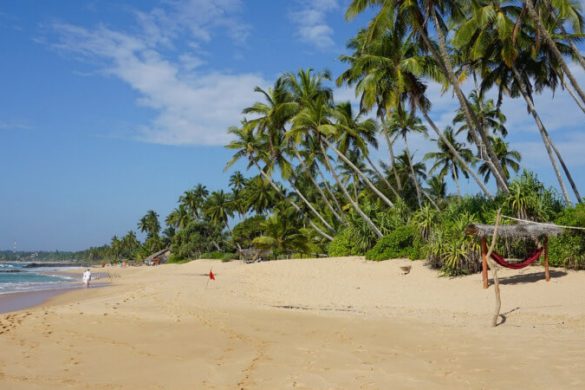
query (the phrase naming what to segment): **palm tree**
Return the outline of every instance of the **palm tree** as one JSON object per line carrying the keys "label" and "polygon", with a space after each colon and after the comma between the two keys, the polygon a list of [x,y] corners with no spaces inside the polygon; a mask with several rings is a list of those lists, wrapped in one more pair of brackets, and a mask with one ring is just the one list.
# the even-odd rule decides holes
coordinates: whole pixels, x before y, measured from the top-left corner
{"label": "palm tree", "polygon": [[[248,167],[255,166],[263,178],[268,181],[273,188],[278,193],[295,208],[298,212],[302,214],[302,210],[293,200],[288,197],[286,197],[282,189],[277,186],[272,179],[258,163],[257,153],[259,153],[258,140],[250,129],[246,127],[246,121],[243,121],[243,128],[231,127],[227,131],[231,134],[236,137],[225,147],[229,149],[236,150],[236,152],[228,162],[224,170],[228,169],[240,159],[246,157],[248,160]],[[309,224],[322,236],[331,241],[333,238],[321,229],[310,220],[309,219]]]}
{"label": "palm tree", "polygon": [[[548,4],[543,4],[546,6],[536,9],[535,4],[532,0],[523,0],[532,22],[534,23],[537,31],[541,38],[551,51],[562,70],[579,96],[583,103],[585,103],[585,93],[575,78],[569,67],[565,61],[563,55],[559,49],[559,43],[555,41],[551,34],[545,27],[543,19],[541,17],[542,14],[547,15],[549,10]],[[583,19],[579,14],[576,4],[574,3],[573,12],[578,19]],[[562,2],[566,5],[573,5],[569,2]],[[557,18],[555,14],[553,19]],[[541,3],[549,3],[544,1]]]}
{"label": "palm tree", "polygon": [[267,180],[261,176],[256,176],[248,180],[246,185],[241,192],[241,198],[246,207],[246,208],[263,215],[268,211],[272,209],[277,202],[276,197],[277,199],[278,194]]}
{"label": "palm tree", "polygon": [[[465,178],[469,178],[468,172],[461,168],[461,166],[448,146],[440,139],[436,140],[439,151],[426,153],[423,159],[433,159],[434,163],[428,172],[431,174],[438,170],[439,177],[443,178],[449,173],[456,185],[458,195],[461,196],[461,191],[459,182],[460,170]],[[453,129],[448,126],[444,132],[445,137],[449,142],[457,151],[458,154],[469,164],[473,163],[474,159],[472,152],[456,140]]]}
{"label": "palm tree", "polygon": [[[446,22],[447,18],[457,19],[461,17],[461,3],[457,0],[396,0],[392,1],[372,0],[352,0],[346,12],[346,18],[352,18],[371,6],[380,6],[379,10],[368,27],[368,40],[374,39],[390,31],[407,31],[410,27],[411,33],[408,39],[417,41],[419,47],[429,52],[452,88],[464,113],[472,137],[481,155],[485,156],[500,189],[505,192],[509,190],[494,152],[489,143],[488,135],[470,109],[470,104],[460,87],[460,83],[455,74],[453,64],[445,36],[448,24]],[[431,22],[438,39],[438,45],[430,38],[428,22]]]}
{"label": "palm tree", "polygon": [[[374,104],[378,104],[378,114],[382,119],[385,136],[389,145],[394,144],[387,133],[385,115],[379,113],[391,112],[400,104],[406,104],[419,110],[431,128],[450,149],[461,165],[473,178],[482,191],[488,196],[492,196],[482,181],[457,153],[430,117],[431,102],[425,97],[426,85],[422,82],[421,77],[428,77],[443,84],[445,81],[441,73],[441,68],[433,58],[424,55],[419,45],[407,39],[406,30],[402,27],[386,31],[382,34],[371,36],[370,31],[375,25],[372,21],[369,30],[363,30],[350,42],[349,47],[355,51],[351,56],[342,57],[342,61],[348,62],[351,66],[338,79],[338,84],[345,82],[356,85],[356,93],[361,94],[361,104],[363,110],[369,110]],[[401,189],[402,185],[395,169],[392,169],[398,188]],[[391,165],[395,159],[391,151]]]}
{"label": "palm tree", "polygon": [[[504,174],[506,175],[506,179],[510,179],[510,169],[514,171],[514,172],[518,172],[520,168],[521,154],[517,151],[507,149],[510,145],[502,139],[497,137],[492,137],[491,141],[493,145],[502,166],[504,170]],[[484,175],[484,179],[486,183],[489,181],[491,172],[485,163],[479,166],[479,170],[480,174]]]}
{"label": "palm tree", "polygon": [[223,228],[229,228],[228,223],[229,218],[233,215],[232,208],[232,198],[222,190],[218,191],[215,191],[210,194],[204,206],[204,213],[212,222],[217,224]]}
{"label": "palm tree", "polygon": [[415,187],[419,208],[422,207],[422,201],[421,190],[413,168],[413,165],[409,155],[411,155],[408,144],[408,134],[412,133],[417,134],[427,135],[427,128],[422,124],[421,120],[412,114],[407,113],[403,110],[399,109],[393,113],[388,123],[388,131],[391,137],[402,137],[405,145],[405,155],[408,160],[408,165],[410,168],[411,178]]}
{"label": "palm tree", "polygon": [[278,168],[283,179],[287,180],[299,197],[308,208],[330,231],[334,232],[335,230],[314,207],[300,190],[294,185],[295,179],[291,162],[286,158],[289,140],[285,140],[285,125],[296,112],[298,105],[293,99],[292,94],[286,89],[287,83],[285,78],[277,78],[273,88],[266,91],[258,87],[254,90],[262,94],[266,102],[257,102],[253,105],[243,110],[243,114],[252,114],[256,117],[247,121],[246,128],[255,133],[259,141],[266,141],[267,145],[260,148],[268,152],[257,153],[265,162],[268,174],[271,174],[274,168]]}
{"label": "palm tree", "polygon": [[191,216],[187,210],[187,207],[183,204],[179,204],[179,206],[173,210],[169,214],[164,222],[169,226],[171,226],[175,228],[182,229],[186,227],[192,220]]}
{"label": "palm tree", "polygon": [[147,240],[154,237],[158,237],[160,230],[160,224],[158,218],[158,214],[153,210],[149,210],[140,220],[138,224],[138,228],[139,228],[141,232],[146,233],[147,237]]}
{"label": "palm tree", "polygon": [[329,118],[334,110],[332,103],[332,96],[329,89],[322,87],[322,81],[328,79],[328,74],[319,74],[315,76],[311,75],[312,69],[305,71],[299,71],[296,76],[292,74],[286,76],[287,83],[292,91],[296,101],[299,103],[300,110],[293,119],[293,128],[288,132],[296,135],[292,138],[297,145],[302,141],[307,142],[307,133],[319,133],[316,138],[319,142],[324,143],[327,149],[331,149],[346,163],[351,167],[379,198],[391,207],[393,207],[393,203],[381,192],[376,188],[369,178],[347,159],[347,157],[332,144],[331,138],[335,138],[337,132],[334,125]]}
{"label": "palm tree", "polygon": [[[516,7],[512,5],[502,7],[492,0],[474,9],[473,17],[460,28],[454,39],[455,44],[464,52],[468,62],[482,75],[481,88],[483,92],[495,84],[498,86],[500,104],[503,94],[508,94],[513,97],[520,95],[524,98],[539,130],[562,192],[566,202],[570,205],[570,199],[555,159],[556,154],[575,193],[578,194],[576,186],[560,154],[554,145],[536,110],[532,97],[532,90],[531,77],[534,76],[535,88],[539,90],[549,86],[554,89],[558,78],[554,63],[550,62],[551,57],[546,55],[534,56],[540,53],[533,43],[533,33],[529,28],[529,24],[523,24],[520,16],[515,22],[513,18],[519,13]],[[490,15],[486,17],[481,15]]]}
{"label": "palm tree", "polygon": [[243,174],[239,171],[235,171],[230,177],[229,182],[230,188],[234,194],[237,194],[245,187],[246,183],[246,179]]}
{"label": "palm tree", "polygon": [[191,190],[187,191],[179,197],[179,202],[183,204],[190,216],[194,219],[201,218],[200,209],[209,193],[206,187],[202,184],[198,184]]}
{"label": "palm tree", "polygon": [[[505,127],[506,117],[501,111],[499,107],[495,105],[492,99],[485,101],[483,97],[477,89],[475,89],[470,93],[469,98],[471,104],[470,108],[474,113],[485,130],[490,130],[493,135],[499,134],[504,137],[508,135],[507,127]],[[472,138],[469,133],[469,129],[465,120],[463,111],[460,108],[453,120],[453,124],[460,124],[460,126],[457,130],[456,134],[467,133],[467,142],[472,142]]]}
{"label": "palm tree", "polygon": [[444,177],[440,176],[431,176],[427,181],[429,194],[439,201],[445,198],[447,194],[446,189],[446,184],[444,180]]}
{"label": "palm tree", "polygon": [[349,102],[344,102],[337,105],[333,111],[332,115],[336,122],[335,124],[338,130],[337,143],[340,153],[347,154],[348,150],[351,150],[358,154],[363,156],[373,171],[378,177],[394,194],[398,198],[400,197],[397,191],[380,171],[372,161],[369,156],[369,146],[377,149],[378,145],[376,136],[377,130],[377,125],[373,119],[360,120],[363,113],[359,113],[354,116],[352,107]]}
{"label": "palm tree", "polygon": [[[352,206],[379,238],[383,236],[379,229],[352,198],[345,187],[343,186],[339,177],[332,165],[325,147],[334,149],[338,155],[345,162],[363,179],[366,176],[336,148],[333,147],[330,142],[326,141],[326,137],[334,135],[337,129],[331,123],[328,117],[329,109],[326,101],[326,97],[320,96],[310,102],[295,116],[292,127],[286,135],[298,145],[302,142],[308,143],[306,139],[315,138],[314,142],[320,149],[322,158],[326,168],[333,177],[338,186]],[[366,177],[366,181],[372,189],[373,185]],[[379,191],[374,187],[374,189],[378,195]],[[379,196],[385,197],[380,192]],[[392,204],[388,199],[387,201]]]}

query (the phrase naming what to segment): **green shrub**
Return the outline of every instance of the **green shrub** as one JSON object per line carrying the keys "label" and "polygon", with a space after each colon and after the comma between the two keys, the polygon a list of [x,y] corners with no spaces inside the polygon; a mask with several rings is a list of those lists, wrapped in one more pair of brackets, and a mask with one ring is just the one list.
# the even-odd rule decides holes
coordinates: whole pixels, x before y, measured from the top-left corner
{"label": "green shrub", "polygon": [[[578,230],[573,230],[567,229],[564,233],[556,237],[551,237],[549,241],[549,261],[551,266],[561,266],[572,269],[585,269],[585,232]],[[562,225],[580,227],[585,227],[585,204],[579,204],[575,207],[564,209],[557,219],[555,223]]]}
{"label": "green shrub", "polygon": [[172,264],[177,264],[186,263],[190,261],[190,260],[185,258],[181,258],[178,256],[174,254],[171,254],[168,259],[167,262],[167,263]]}
{"label": "green shrub", "polygon": [[419,234],[414,227],[406,225],[396,229],[386,236],[380,239],[373,248],[366,253],[366,259],[379,261],[384,260],[398,258],[406,258],[415,259],[420,256],[420,239],[418,239]]}
{"label": "green shrub", "polygon": [[238,259],[238,255],[234,253],[224,253],[221,259],[222,262],[229,262],[233,260],[237,260]]}
{"label": "green shrub", "polygon": [[423,249],[427,258],[427,264],[434,268],[440,269],[442,274],[446,276],[455,276],[468,274],[478,272],[481,268],[479,245],[473,237],[464,235],[464,229],[468,224],[477,220],[476,216],[467,212],[463,212],[457,216],[451,213],[447,213],[441,217],[441,221],[432,232],[428,241]]}
{"label": "green shrub", "polygon": [[213,251],[215,252],[206,252],[201,254],[200,259],[211,259],[220,260],[224,258],[225,253],[217,251]]}
{"label": "green shrub", "polygon": [[348,256],[360,254],[356,247],[351,235],[351,231],[349,229],[345,229],[336,235],[333,240],[329,243],[328,250],[328,255],[332,257]]}

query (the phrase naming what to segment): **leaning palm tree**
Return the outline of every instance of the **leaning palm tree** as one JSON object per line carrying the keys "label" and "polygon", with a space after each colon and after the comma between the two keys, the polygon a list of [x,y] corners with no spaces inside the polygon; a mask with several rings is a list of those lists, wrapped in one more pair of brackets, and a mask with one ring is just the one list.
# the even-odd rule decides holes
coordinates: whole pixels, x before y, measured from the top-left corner
{"label": "leaning palm tree", "polygon": [[[463,16],[461,7],[463,3],[457,0],[395,0],[391,1],[377,0],[352,0],[346,12],[346,18],[352,18],[361,13],[371,6],[379,6],[379,10],[368,26],[368,39],[374,39],[390,31],[404,31],[411,30],[408,39],[417,42],[417,46],[428,52],[436,62],[455,94],[464,113],[474,142],[480,151],[480,155],[484,156],[498,184],[498,188],[504,192],[508,191],[507,184],[503,176],[502,169],[492,148],[486,132],[470,109],[470,104],[460,86],[460,81],[456,76],[446,36],[449,19],[457,20]],[[433,41],[429,33],[431,28],[435,32],[438,42]]]}
{"label": "leaning palm tree", "polygon": [[[553,54],[560,67],[569,80],[572,86],[575,90],[582,101],[582,103],[585,103],[585,93],[577,81],[565,60],[559,48],[558,42],[556,42],[551,34],[546,27],[541,15],[543,14],[549,14],[549,10],[548,1],[541,1],[544,6],[537,9],[533,0],[524,0],[523,2],[526,7],[532,23],[534,23],[535,27],[541,38]],[[578,9],[576,3],[570,3],[565,1],[564,4],[573,6],[574,12],[578,14]],[[556,19],[556,15],[554,15],[554,19]]]}
{"label": "leaning palm tree", "polygon": [[[470,93],[469,98],[471,104],[470,108],[474,113],[484,128],[492,135],[499,135],[504,137],[508,135],[508,131],[505,125],[506,117],[501,111],[499,106],[496,106],[492,99],[485,100],[484,98],[476,88]],[[468,126],[464,118],[464,114],[460,108],[453,119],[454,124],[459,126],[456,133],[459,134],[463,133],[467,135],[467,142],[472,142],[472,138],[469,132]]]}
{"label": "leaning palm tree", "polygon": [[258,87],[254,90],[263,95],[264,101],[255,103],[243,110],[243,114],[251,114],[255,117],[246,121],[246,128],[257,136],[258,140],[266,140],[266,145],[259,148],[263,150],[264,161],[269,175],[273,173],[275,167],[279,170],[283,179],[287,181],[302,201],[308,208],[321,222],[330,231],[335,232],[335,230],[315,208],[303,193],[296,187],[292,163],[287,159],[288,149],[287,141],[284,136],[286,124],[297,111],[298,103],[293,100],[293,96],[287,88],[287,80],[282,77],[277,79],[273,87],[266,91]]}
{"label": "leaning palm tree", "polygon": [[[533,42],[535,32],[529,29],[530,25],[519,23],[522,19],[514,19],[518,12],[513,6],[501,7],[493,0],[485,3],[475,10],[472,18],[460,28],[454,39],[455,44],[464,54],[468,62],[482,77],[481,88],[482,92],[496,85],[498,89],[499,105],[504,94],[514,97],[519,95],[523,97],[538,128],[565,201],[570,205],[570,199],[555,158],[558,158],[577,198],[580,199],[575,183],[560,154],[549,135],[536,109],[533,99],[533,91],[549,87],[554,89],[558,79],[558,73],[554,69],[555,65],[550,61],[550,56],[534,57],[535,53]],[[490,15],[484,18],[480,15]],[[460,32],[465,30],[466,34]]]}
{"label": "leaning palm tree", "polygon": [[[506,179],[510,179],[510,170],[518,172],[520,168],[521,154],[517,151],[513,150],[509,150],[509,144],[502,139],[497,137],[492,137],[492,143],[494,144],[495,150],[506,175]],[[480,174],[484,175],[484,179],[487,184],[490,178],[490,171],[485,163],[480,165],[478,171],[479,169]]]}
{"label": "leaning palm tree", "polygon": [[[439,177],[443,178],[449,174],[456,186],[458,195],[461,196],[461,190],[459,182],[461,172],[465,178],[469,178],[468,172],[461,168],[461,166],[448,146],[440,139],[436,140],[439,151],[426,153],[423,159],[427,160],[430,159],[434,160],[434,164],[430,168],[429,173],[432,174],[438,171]],[[453,129],[451,127],[447,127],[444,132],[445,137],[457,151],[459,155],[463,157],[467,163],[472,164],[474,160],[473,154],[470,149],[465,148],[465,145],[456,140]]]}
{"label": "leaning palm tree", "polygon": [[408,134],[421,134],[425,136],[427,135],[427,129],[422,123],[420,119],[415,116],[411,113],[406,113],[403,109],[399,109],[394,112],[389,121],[387,126],[390,137],[401,137],[404,143],[405,149],[405,155],[408,160],[408,164],[410,168],[411,178],[415,187],[419,207],[422,207],[422,195],[418,180],[416,178],[412,162],[410,159],[411,154],[409,149],[408,140]]}
{"label": "leaning palm tree", "polygon": [[[342,57],[343,61],[349,63],[350,68],[343,73],[338,80],[338,84],[344,82],[355,86],[357,94],[361,94],[361,104],[363,110],[369,110],[376,103],[378,107],[378,113],[382,112],[391,114],[401,102],[420,111],[430,127],[449,148],[460,164],[473,178],[485,195],[492,196],[482,181],[465,162],[444,136],[430,116],[431,103],[425,96],[426,87],[421,77],[430,78],[438,82],[444,83],[446,79],[442,76],[441,68],[433,58],[426,56],[417,43],[408,40],[405,30],[397,28],[393,30],[388,30],[378,36],[370,37],[369,30],[361,30],[348,46],[355,51],[351,56]],[[399,191],[402,185],[396,169],[391,169]],[[391,146],[394,142],[388,137],[388,132],[384,129],[383,133]],[[384,114],[382,118],[384,127],[386,123]],[[395,159],[391,153],[391,165]]]}
{"label": "leaning palm tree", "polygon": [[[285,195],[283,191],[273,180],[271,176],[266,173],[265,169],[261,168],[259,164],[260,159],[258,155],[260,152],[259,142],[256,136],[246,126],[246,121],[243,121],[243,128],[233,127],[228,128],[228,133],[235,137],[225,148],[236,150],[236,152],[228,162],[224,170],[228,169],[239,160],[246,157],[248,161],[248,168],[255,166],[258,170],[261,176],[270,183],[274,190],[278,193],[295,208],[295,210],[303,215],[301,207],[297,205],[294,201]],[[309,218],[309,223],[313,229],[326,239],[331,240],[334,238],[326,233],[313,222]]]}
{"label": "leaning palm tree", "polygon": [[377,150],[378,144],[376,136],[377,130],[377,125],[373,119],[369,119],[361,120],[362,112],[354,116],[352,105],[348,102],[344,102],[337,105],[331,114],[335,120],[335,125],[338,129],[337,142],[337,146],[341,153],[346,154],[350,150],[363,156],[368,163],[370,168],[383,183],[393,192],[397,199],[400,197],[397,191],[380,171],[372,161],[369,155],[369,146]]}
{"label": "leaning palm tree", "polygon": [[327,149],[333,149],[341,159],[351,167],[374,191],[379,196],[392,206],[392,202],[384,196],[358,168],[330,142],[326,139],[335,135],[336,129],[329,119],[330,109],[324,96],[315,98],[313,102],[307,102],[305,107],[295,116],[292,127],[286,135],[298,145],[313,137],[321,152],[321,156],[327,170],[333,177],[338,186],[352,206],[379,238],[383,235],[378,228],[361,208],[357,202],[353,200],[351,196],[343,185],[328,156]]}
{"label": "leaning palm tree", "polygon": [[320,133],[319,141],[325,144],[327,148],[332,150],[346,163],[354,170],[371,190],[383,201],[391,207],[394,205],[382,192],[378,190],[367,176],[353,165],[341,151],[334,144],[334,136],[337,131],[334,126],[334,124],[330,118],[334,112],[332,96],[329,89],[322,86],[323,81],[329,78],[328,74],[318,74],[312,77],[312,69],[299,71],[296,76],[290,73],[286,77],[287,82],[299,105],[299,111],[293,119],[293,126],[297,135],[294,139],[297,145],[302,141],[308,141],[300,131],[299,123],[305,122],[306,126],[306,131]]}

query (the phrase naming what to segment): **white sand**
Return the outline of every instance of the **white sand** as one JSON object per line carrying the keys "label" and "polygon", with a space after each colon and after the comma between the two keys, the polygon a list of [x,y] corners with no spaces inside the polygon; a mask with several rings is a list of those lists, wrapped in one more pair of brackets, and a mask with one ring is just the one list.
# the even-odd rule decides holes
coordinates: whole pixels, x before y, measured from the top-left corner
{"label": "white sand", "polygon": [[[499,389],[521,386],[530,389],[585,389],[585,273],[552,269],[552,281],[545,283],[540,266],[517,271],[502,271],[502,311],[506,321],[495,329],[490,326],[494,305],[494,288],[482,289],[480,274],[457,279],[439,278],[437,272],[424,268],[423,263],[406,261],[366,262],[361,258],[276,261],[249,265],[200,260],[187,264],[112,270],[115,276],[112,287],[76,291],[60,296],[44,306],[0,316],[0,388],[65,388],[272,389],[293,388],[316,389],[458,388]],[[412,264],[411,273],[403,276],[399,265]],[[208,283],[207,273],[212,266],[217,279]]]}

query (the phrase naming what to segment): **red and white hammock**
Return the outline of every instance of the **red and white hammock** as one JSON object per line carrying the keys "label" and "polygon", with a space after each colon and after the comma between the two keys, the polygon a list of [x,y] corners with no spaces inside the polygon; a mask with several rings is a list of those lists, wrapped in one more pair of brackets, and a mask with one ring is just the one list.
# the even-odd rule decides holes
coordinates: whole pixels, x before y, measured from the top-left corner
{"label": "red and white hammock", "polygon": [[514,269],[520,269],[528,266],[534,263],[541,255],[545,248],[541,247],[533,251],[528,257],[523,260],[519,262],[509,262],[502,256],[495,252],[492,252],[491,256],[493,260],[500,265],[507,268]]}

